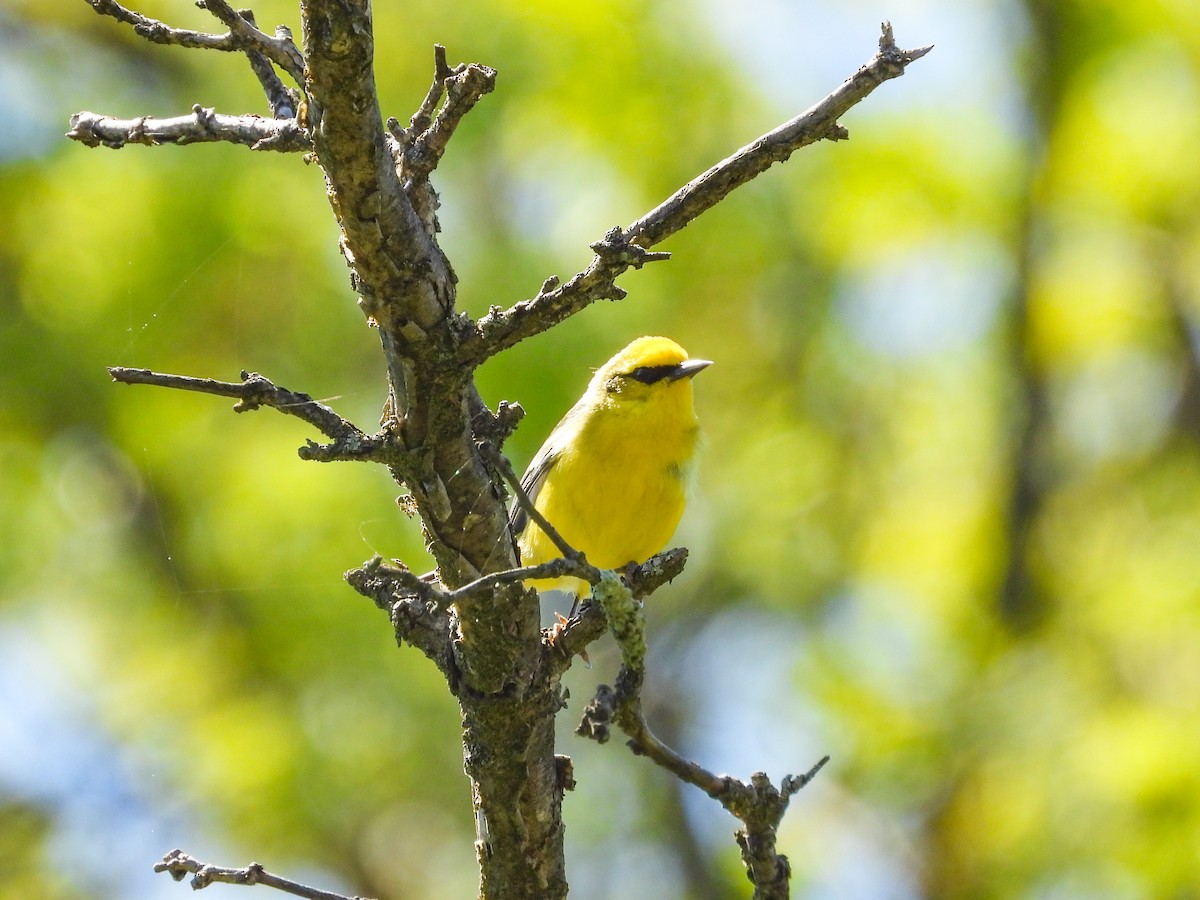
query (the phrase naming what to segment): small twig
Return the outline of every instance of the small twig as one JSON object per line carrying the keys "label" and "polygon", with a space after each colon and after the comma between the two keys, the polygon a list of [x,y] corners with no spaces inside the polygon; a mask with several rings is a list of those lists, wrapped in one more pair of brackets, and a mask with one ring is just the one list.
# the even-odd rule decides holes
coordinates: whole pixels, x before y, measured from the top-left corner
{"label": "small twig", "polygon": [[[434,579],[428,576],[417,576],[406,568],[398,568],[384,565],[380,557],[374,557],[357,570],[351,570],[346,576],[362,571],[376,578],[375,588],[386,587],[397,596],[408,595],[426,602],[439,611],[443,611],[458,602],[490,591],[499,585],[533,579],[544,579],[570,576],[583,578],[590,574],[590,566],[581,566],[577,560],[561,558],[535,565],[514,568],[482,576],[455,590],[443,590]],[[374,598],[378,595],[373,592],[367,596]]]}
{"label": "small twig", "polygon": [[410,134],[415,137],[428,129],[432,122],[432,117],[444,93],[446,80],[453,75],[453,71],[448,65],[445,46],[440,44],[435,44],[434,49],[435,70],[432,83],[424,99],[418,109],[410,119]]}
{"label": "small twig", "polygon": [[[417,180],[427,179],[442,157],[451,138],[464,117],[483,96],[494,90],[497,72],[484,64],[471,63],[458,65],[452,70],[444,70],[445,101],[430,124],[418,130],[418,121],[423,124],[427,118],[423,106],[414,117],[412,130],[413,144],[406,154],[406,174]],[[438,63],[445,64],[444,47]]]}
{"label": "small twig", "polygon": [[91,147],[121,148],[128,144],[186,144],[204,142],[224,142],[249,146],[252,150],[286,152],[299,152],[312,150],[312,142],[294,119],[270,119],[253,115],[236,116],[220,114],[195,104],[192,114],[168,118],[140,117],[124,120],[83,110],[71,116],[68,137]]}
{"label": "small twig", "polygon": [[235,39],[260,52],[290,75],[298,85],[304,84],[304,57],[294,42],[290,29],[277,30],[277,35],[268,35],[258,29],[252,18],[246,18],[224,0],[196,0],[197,6],[206,9],[230,29],[230,33]]}
{"label": "small twig", "polygon": [[304,83],[304,57],[289,37],[270,36],[260,31],[235,12],[224,0],[199,0],[198,5],[207,9],[231,29],[228,34],[219,35],[172,27],[126,8],[114,0],[86,0],[98,14],[109,16],[132,26],[138,35],[154,43],[192,48],[211,49],[229,52],[257,50],[289,74],[299,85]]}
{"label": "small twig", "polygon": [[732,192],[799,149],[823,139],[840,140],[850,136],[837,120],[884,82],[902,75],[907,65],[929,53],[931,46],[905,52],[897,47],[890,24],[884,22],[877,54],[829,95],[799,116],[763,135],[704,172],[626,228],[610,231],[601,245],[611,244],[623,251],[605,256],[600,248],[586,269],[564,283],[548,290],[546,286],[532,299],[522,301],[505,311],[493,311],[479,321],[474,337],[464,347],[464,359],[474,365],[530,336],[547,330],[598,299],[621,299],[625,294],[613,281],[628,269],[650,259],[627,250],[631,246],[648,249],[670,237]]}
{"label": "small twig", "polygon": [[479,397],[477,389],[468,394],[468,401],[470,410],[472,433],[479,439],[487,441],[497,448],[502,447],[524,417],[525,412],[518,402],[500,401],[494,413]]}
{"label": "small twig", "polygon": [[527,580],[549,579],[569,576],[587,579],[595,572],[594,568],[580,560],[564,557],[539,564],[515,568],[482,576],[457,589],[444,593],[438,601],[446,606],[486,592],[501,584]]}
{"label": "small twig", "polygon": [[[298,92],[285,86],[271,62],[259,49],[245,51],[250,66],[263,89],[274,119],[295,119],[301,97]],[[236,12],[252,26],[258,28],[252,9],[240,9]],[[292,41],[291,30],[282,25],[277,27],[275,35],[277,39]]]}
{"label": "small twig", "polygon": [[233,39],[231,34],[219,35],[171,27],[162,22],[128,9],[113,0],[86,0],[98,14],[111,17],[130,25],[139,36],[154,43],[179,46],[189,48],[212,49],[224,51],[235,51],[242,50],[242,46],[233,46]]}
{"label": "small twig", "polygon": [[189,874],[193,874],[190,884],[193,890],[200,890],[214,883],[221,883],[245,885],[262,885],[310,900],[366,900],[360,897],[352,897],[315,888],[269,873],[259,863],[252,863],[242,868],[231,868],[205,864],[191,857],[178,848],[167,853],[154,867],[154,872],[166,872],[177,881],[181,881]]}
{"label": "small twig", "polygon": [[[205,378],[158,373],[145,369],[109,367],[108,371],[114,381],[127,384],[143,384],[217,395],[239,399],[233,408],[238,413],[266,406],[303,420],[334,440],[346,452],[336,458],[370,459],[379,445],[379,440],[368,436],[351,423],[307,394],[294,392],[275,385],[260,374],[244,371],[240,374],[243,380],[239,383],[223,382]],[[300,450],[301,458],[320,459],[311,443]],[[345,449],[352,446],[364,448],[360,457],[351,457]]]}
{"label": "small twig", "polygon": [[614,268],[618,267],[640,269],[648,262],[669,260],[670,252],[650,252],[640,245],[631,241],[629,236],[618,226],[609,230],[602,239],[589,245],[590,249],[606,264]]}

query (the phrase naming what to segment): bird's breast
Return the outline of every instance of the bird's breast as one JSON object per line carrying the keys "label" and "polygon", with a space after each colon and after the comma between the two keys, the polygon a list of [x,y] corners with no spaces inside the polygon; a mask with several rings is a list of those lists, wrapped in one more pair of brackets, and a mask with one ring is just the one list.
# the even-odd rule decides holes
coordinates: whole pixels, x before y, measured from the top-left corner
{"label": "bird's breast", "polygon": [[686,475],[695,450],[697,430],[693,416],[690,421],[663,423],[592,421],[562,455],[542,490],[539,506],[568,542],[584,551],[592,563],[605,568],[617,568],[631,561],[641,562],[663,549],[679,523],[686,501]]}

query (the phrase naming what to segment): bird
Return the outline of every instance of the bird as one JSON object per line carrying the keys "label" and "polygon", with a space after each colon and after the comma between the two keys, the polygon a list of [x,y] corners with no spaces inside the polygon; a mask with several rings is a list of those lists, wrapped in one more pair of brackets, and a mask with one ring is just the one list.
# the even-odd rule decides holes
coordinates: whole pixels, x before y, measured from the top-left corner
{"label": "bird", "polygon": [[[662,336],[643,336],[632,341],[595,372],[582,396],[553,429],[521,478],[521,487],[531,503],[570,546],[582,552],[594,567],[613,569],[644,562],[665,547],[683,516],[700,431],[693,401],[693,377],[711,364],[710,360],[692,359],[677,342]],[[522,566],[537,565],[563,556],[552,540],[517,502],[509,515]],[[575,604],[591,589],[585,580],[569,577],[526,581],[540,592],[560,590],[575,594]]]}

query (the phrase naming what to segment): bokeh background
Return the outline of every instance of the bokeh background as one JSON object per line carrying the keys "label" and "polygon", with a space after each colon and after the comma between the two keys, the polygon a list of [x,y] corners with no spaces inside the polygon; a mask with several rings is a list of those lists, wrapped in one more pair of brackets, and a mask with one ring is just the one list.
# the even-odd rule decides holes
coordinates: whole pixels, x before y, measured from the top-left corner
{"label": "bokeh background", "polygon": [[[529,414],[507,449],[522,467],[598,365],[636,334],[665,333],[717,364],[696,382],[708,449],[679,541],[693,550],[687,574],[651,601],[651,722],[681,750],[715,770],[780,777],[833,755],[819,779],[794,799],[780,836],[801,898],[1200,898],[1200,41],[1193,0],[849,0],[595,0],[586,4],[465,0],[457,3],[378,3],[377,69],[384,112],[406,120],[428,88],[434,43],[500,70],[498,89],[468,117],[439,172],[444,240],[470,314],[533,295],[546,275],[575,273],[608,227],[630,222],[707,166],[822,97],[873,54],[881,19],[892,19],[900,46],[937,48],[845,117],[851,141],[810,147],[745,188],[668,243],[675,259],[623,276],[628,300],[599,305],[486,365],[479,377],[487,400],[519,400]],[[233,380],[245,368],[320,398],[370,428],[385,396],[376,339],[356,309],[317,169],[291,157],[216,145],[93,151],[62,138],[71,112],[176,115],[199,103],[230,113],[266,110],[242,57],[152,46],[78,0],[0,0],[0,897],[165,899],[189,892],[150,868],[172,846],[231,866],[251,861],[330,888],[393,899],[474,895],[473,829],[452,701],[433,668],[414,650],[395,647],[386,619],[339,577],[375,552],[426,566],[418,526],[400,515],[386,474],[361,466],[304,464],[294,454],[309,430],[270,411],[236,417],[219,398],[110,384],[103,366],[122,364]],[[580,783],[566,803],[572,895],[585,898],[745,896],[731,817],[620,746],[596,747],[570,735],[582,703],[617,664],[603,646],[576,672],[560,740]],[[182,0],[144,0],[137,8],[177,25],[214,30],[214,20]],[[260,23],[300,25],[292,2],[257,3]]]}

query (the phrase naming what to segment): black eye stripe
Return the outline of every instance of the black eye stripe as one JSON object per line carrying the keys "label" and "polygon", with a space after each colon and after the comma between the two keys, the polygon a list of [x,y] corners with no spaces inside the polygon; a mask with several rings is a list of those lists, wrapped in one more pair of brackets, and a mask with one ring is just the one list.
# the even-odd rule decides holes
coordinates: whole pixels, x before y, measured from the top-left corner
{"label": "black eye stripe", "polygon": [[651,384],[668,377],[679,370],[679,365],[668,364],[655,366],[640,366],[625,374],[625,377],[629,377],[646,384]]}

